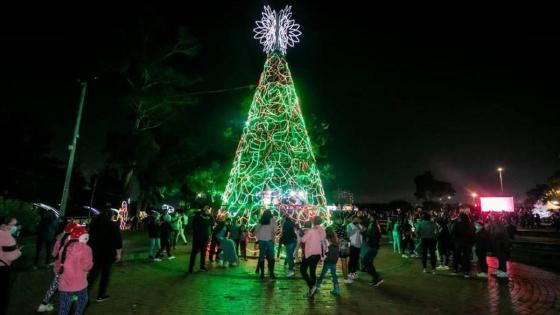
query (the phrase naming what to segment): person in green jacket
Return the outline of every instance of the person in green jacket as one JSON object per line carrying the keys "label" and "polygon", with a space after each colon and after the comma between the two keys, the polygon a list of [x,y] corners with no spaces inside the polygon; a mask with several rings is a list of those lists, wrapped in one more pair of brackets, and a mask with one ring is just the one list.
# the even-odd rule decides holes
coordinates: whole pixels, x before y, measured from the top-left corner
{"label": "person in green jacket", "polygon": [[430,261],[432,269],[432,274],[435,274],[436,266],[436,253],[435,255],[436,241],[438,230],[437,225],[431,221],[431,216],[429,212],[424,212],[421,220],[417,223],[416,228],[416,233],[419,239],[421,239],[422,249],[422,258],[423,272],[426,273],[427,263],[427,255],[429,250],[430,256]]}

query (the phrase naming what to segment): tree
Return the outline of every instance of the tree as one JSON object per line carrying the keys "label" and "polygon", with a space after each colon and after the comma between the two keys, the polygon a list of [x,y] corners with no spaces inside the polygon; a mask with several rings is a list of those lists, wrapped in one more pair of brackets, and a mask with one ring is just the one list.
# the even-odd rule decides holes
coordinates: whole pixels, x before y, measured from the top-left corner
{"label": "tree", "polygon": [[524,203],[526,206],[531,207],[536,204],[539,200],[542,200],[550,189],[550,187],[546,184],[537,184],[535,187],[525,193],[527,197]]}
{"label": "tree", "polygon": [[435,179],[431,172],[427,171],[425,173],[416,176],[414,180],[416,187],[416,191],[414,194],[417,199],[425,201],[432,201],[433,199],[446,198],[449,196],[454,196],[456,192],[452,187],[451,183]]}
{"label": "tree", "polygon": [[195,41],[186,28],[181,28],[177,31],[167,29],[158,19],[147,21],[123,31],[123,56],[110,69],[118,74],[127,85],[127,89],[122,100],[122,105],[130,120],[125,120],[118,131],[108,134],[106,146],[109,168],[119,168],[111,174],[119,178],[111,178],[112,186],[118,181],[123,186],[110,193],[122,192],[121,199],[134,195],[138,198],[139,209],[144,209],[157,204],[167,197],[180,192],[187,172],[192,168],[192,161],[196,159],[196,154],[192,149],[195,145],[193,140],[187,135],[192,134],[192,127],[185,121],[187,109],[198,102],[189,88],[200,79],[176,65],[187,64],[190,58],[196,54],[198,47]]}
{"label": "tree", "polygon": [[321,180],[292,79],[285,56],[278,52],[272,52],[267,58],[249,112],[245,127],[239,143],[228,182],[223,197],[223,204],[232,215],[242,214],[249,219],[249,224],[253,225],[262,207],[267,207],[274,211],[283,211],[297,220],[315,215],[316,211],[329,215],[326,211],[326,201]]}

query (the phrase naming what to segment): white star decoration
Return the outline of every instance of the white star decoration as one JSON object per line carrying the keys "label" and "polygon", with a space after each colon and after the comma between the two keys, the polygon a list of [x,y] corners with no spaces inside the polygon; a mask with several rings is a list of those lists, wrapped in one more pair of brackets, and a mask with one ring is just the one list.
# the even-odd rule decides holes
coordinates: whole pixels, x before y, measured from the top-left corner
{"label": "white star decoration", "polygon": [[275,50],[279,50],[285,56],[288,46],[293,47],[295,43],[299,42],[299,36],[303,33],[299,30],[300,25],[295,23],[291,16],[292,15],[291,6],[287,6],[279,12],[271,9],[270,6],[265,6],[263,11],[261,20],[256,22],[256,26],[254,29],[255,34],[254,38],[259,40],[259,41],[263,46],[263,51],[269,53]]}

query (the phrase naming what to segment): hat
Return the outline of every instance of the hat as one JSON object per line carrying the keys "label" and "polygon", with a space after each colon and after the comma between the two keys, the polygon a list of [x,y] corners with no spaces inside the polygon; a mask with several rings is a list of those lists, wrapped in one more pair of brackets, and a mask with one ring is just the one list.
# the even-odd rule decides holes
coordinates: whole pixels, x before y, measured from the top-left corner
{"label": "hat", "polygon": [[70,238],[73,240],[77,240],[79,239],[81,235],[88,234],[87,228],[84,226],[76,225],[76,227],[72,230]]}
{"label": "hat", "polygon": [[78,225],[77,224],[73,222],[69,222],[65,227],[64,229],[64,233],[70,234]]}

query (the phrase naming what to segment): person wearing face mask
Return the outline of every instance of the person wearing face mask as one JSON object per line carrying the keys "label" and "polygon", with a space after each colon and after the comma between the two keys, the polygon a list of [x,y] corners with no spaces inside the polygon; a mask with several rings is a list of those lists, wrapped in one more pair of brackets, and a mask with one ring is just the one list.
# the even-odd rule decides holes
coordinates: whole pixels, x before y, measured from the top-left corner
{"label": "person wearing face mask", "polygon": [[10,284],[10,274],[11,270],[10,267],[11,263],[20,257],[21,253],[20,249],[17,245],[15,240],[11,233],[14,231],[14,227],[16,227],[17,221],[15,218],[5,217],[0,217],[0,315],[5,314],[9,302]]}
{"label": "person wearing face mask", "polygon": [[490,235],[488,231],[484,227],[484,223],[478,220],[475,224],[475,250],[478,260],[480,271],[477,276],[481,278],[487,278],[488,266],[486,261],[487,253],[490,247]]}
{"label": "person wearing face mask", "polygon": [[88,300],[88,294],[87,290],[88,284],[87,278],[88,272],[93,268],[93,260],[92,249],[87,244],[89,237],[88,231],[85,226],[77,226],[71,231],[70,240],[60,249],[58,257],[55,262],[54,271],[58,274],[59,278],[58,291],[59,289],[59,315],[65,315],[70,313],[73,297],[77,297],[74,314],[83,314]]}

